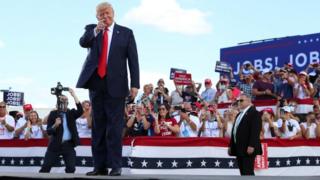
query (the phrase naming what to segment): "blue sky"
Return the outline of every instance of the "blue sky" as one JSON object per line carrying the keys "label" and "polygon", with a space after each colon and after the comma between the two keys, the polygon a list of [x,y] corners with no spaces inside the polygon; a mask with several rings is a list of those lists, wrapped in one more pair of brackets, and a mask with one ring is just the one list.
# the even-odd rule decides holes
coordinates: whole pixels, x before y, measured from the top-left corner
{"label": "blue sky", "polygon": [[[226,0],[222,1],[214,0],[109,0],[115,10],[115,19],[117,23],[131,28],[134,32],[138,48],[141,73],[141,85],[148,83],[156,83],[158,78],[164,78],[169,89],[173,90],[173,83],[168,79],[170,67],[182,68],[191,73],[195,82],[200,82],[209,77],[216,81],[219,75],[214,72],[215,61],[219,59],[220,48],[233,46],[241,42],[278,37],[316,33],[320,31],[319,14],[320,1],[314,0],[303,1],[281,0],[271,0],[267,1],[249,0],[238,1]],[[76,82],[86,55],[86,50],[80,47],[78,42],[86,24],[96,23],[95,8],[100,1],[90,0],[70,0],[66,1],[60,0],[51,1],[47,0],[28,0],[10,1],[1,0],[0,13],[0,60],[1,64],[0,83],[0,89],[7,89],[11,86],[13,91],[25,91],[25,101],[37,107],[52,107],[55,103],[55,97],[51,95],[49,90],[59,81],[66,86],[75,87]],[[81,100],[88,99],[87,91],[76,89]]]}

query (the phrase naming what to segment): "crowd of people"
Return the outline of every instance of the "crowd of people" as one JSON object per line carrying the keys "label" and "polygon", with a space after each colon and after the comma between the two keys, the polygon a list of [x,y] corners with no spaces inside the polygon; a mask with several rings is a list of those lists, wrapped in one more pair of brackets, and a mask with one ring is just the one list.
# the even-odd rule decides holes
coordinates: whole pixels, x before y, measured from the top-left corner
{"label": "crowd of people", "polygon": [[[283,68],[277,68],[273,71],[265,69],[259,72],[249,63],[240,68],[239,80],[235,80],[232,74],[226,75],[222,75],[220,79],[214,87],[211,79],[204,79],[204,85],[205,89],[200,93],[201,83],[193,83],[186,86],[176,85],[174,90],[170,92],[166,87],[163,79],[159,79],[155,88],[152,83],[143,85],[143,93],[133,101],[126,101],[125,116],[125,125],[123,132],[123,137],[148,136],[202,137],[221,137],[230,138],[232,128],[236,117],[239,112],[240,95],[244,94],[255,100],[264,100],[275,99],[278,101],[276,111],[270,108],[266,108],[261,111],[262,126],[261,138],[286,138],[290,139],[305,138],[320,138],[320,107],[319,103],[320,85],[320,66],[313,64],[309,65],[307,69],[298,73],[295,71],[290,63],[286,63]],[[23,112],[7,113],[6,102],[0,102],[0,139],[22,139],[47,138],[48,136],[46,129],[47,117],[41,119],[30,103],[23,106]],[[91,114],[91,102],[87,100],[82,102],[83,111],[83,115],[76,120],[76,124],[79,137],[84,138],[91,138],[92,119]],[[312,111],[305,114],[296,113],[297,99],[310,99],[312,97],[314,104]],[[230,103],[230,107],[221,113],[216,106],[220,103]]]}

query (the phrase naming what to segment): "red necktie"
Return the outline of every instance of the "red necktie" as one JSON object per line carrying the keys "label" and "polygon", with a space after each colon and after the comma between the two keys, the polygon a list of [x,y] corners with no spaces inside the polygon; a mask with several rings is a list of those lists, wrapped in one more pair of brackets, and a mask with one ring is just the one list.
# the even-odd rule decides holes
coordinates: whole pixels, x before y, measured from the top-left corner
{"label": "red necktie", "polygon": [[104,34],[103,32],[102,45],[102,50],[101,54],[99,58],[98,69],[98,75],[102,78],[106,75],[107,65],[108,49],[108,29],[105,29]]}

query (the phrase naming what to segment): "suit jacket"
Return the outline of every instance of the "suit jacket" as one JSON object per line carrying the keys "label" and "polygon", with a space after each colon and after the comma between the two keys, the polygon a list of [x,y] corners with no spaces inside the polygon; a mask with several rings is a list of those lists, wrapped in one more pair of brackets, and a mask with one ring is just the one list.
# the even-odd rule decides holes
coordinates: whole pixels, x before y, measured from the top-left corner
{"label": "suit jacket", "polygon": [[[59,111],[55,110],[50,112],[48,119],[47,130],[47,132],[50,137],[48,146],[48,150],[53,151],[58,151],[62,142],[63,130],[63,119],[59,126],[55,128],[52,128],[58,115],[58,112]],[[80,117],[83,113],[83,109],[80,102],[79,104],[76,104],[77,109],[68,109],[66,113],[67,123],[67,125],[71,134],[71,140],[74,146],[74,147],[80,144],[79,136],[77,130],[76,123],[76,119]]]}
{"label": "suit jacket", "polygon": [[[131,88],[132,87],[140,88],[139,79],[139,68],[138,57],[135,39],[132,30],[128,28],[115,24],[114,26],[112,38],[108,55],[106,84],[107,82],[108,91],[111,96],[116,98],[125,97],[129,94],[128,81],[127,62],[130,70]],[[96,72],[98,65],[99,57],[102,50],[102,35],[101,31],[95,38],[94,33],[94,29],[96,26],[96,24],[90,24],[85,27],[85,31],[84,35],[80,39],[80,45],[85,48],[88,48],[88,54],[79,77],[76,87],[79,88],[84,88],[88,89],[95,90],[95,85],[89,83],[90,79]]]}
{"label": "suit jacket", "polygon": [[[254,147],[254,151],[253,155],[261,155],[262,151],[260,139],[260,134],[262,126],[261,116],[254,106],[251,106],[247,111],[243,117],[239,125],[238,126],[236,133],[236,143],[234,140],[234,136],[233,131],[235,127],[235,122],[233,125],[230,142],[229,146],[231,150],[231,155],[236,156],[248,156],[247,151],[248,146]],[[240,113],[239,113],[236,118],[238,117]]]}

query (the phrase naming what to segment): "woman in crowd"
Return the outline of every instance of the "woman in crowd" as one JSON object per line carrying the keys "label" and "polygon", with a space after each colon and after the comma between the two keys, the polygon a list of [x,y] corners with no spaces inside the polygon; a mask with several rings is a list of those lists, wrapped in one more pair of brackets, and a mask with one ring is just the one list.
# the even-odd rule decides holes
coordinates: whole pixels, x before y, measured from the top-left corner
{"label": "woman in crowd", "polygon": [[91,109],[91,105],[90,101],[86,100],[82,102],[83,113],[76,121],[77,130],[80,138],[90,138],[91,136],[92,122]]}
{"label": "woman in crowd", "polygon": [[303,71],[302,70],[299,74],[298,78],[298,82],[294,85],[294,97],[300,99],[307,99],[313,97],[314,89],[312,83],[309,82],[309,79],[307,73]]}
{"label": "woman in crowd", "polygon": [[215,100],[217,103],[227,103],[231,102],[232,96],[232,92],[229,88],[229,83],[227,79],[222,79],[218,82],[217,87],[217,91],[216,95]]}
{"label": "woman in crowd", "polygon": [[260,134],[261,139],[266,139],[279,137],[280,135],[278,131],[277,124],[274,120],[275,116],[273,110],[270,108],[266,108],[262,110],[262,118],[261,116],[262,121],[262,125],[261,136]]}
{"label": "woman in crowd", "polygon": [[309,112],[306,117],[306,122],[303,122],[300,124],[302,135],[305,139],[313,139],[317,137],[317,127],[315,114],[313,112]]}
{"label": "woman in crowd", "polygon": [[161,104],[159,107],[159,113],[158,118],[155,119],[154,124],[154,131],[156,136],[176,136],[180,131],[178,124],[174,118],[171,118],[169,114],[170,106],[166,104]]}
{"label": "woman in crowd", "polygon": [[224,135],[223,137],[227,138],[231,138],[231,135],[233,124],[237,115],[239,111],[235,108],[231,108],[229,109],[224,112],[223,131],[223,135]]}
{"label": "woman in crowd", "polygon": [[35,111],[30,111],[27,117],[27,128],[26,126],[24,133],[25,131],[24,137],[26,140],[31,139],[40,139],[48,136],[45,129],[42,124],[42,120],[39,117],[37,112]]}

